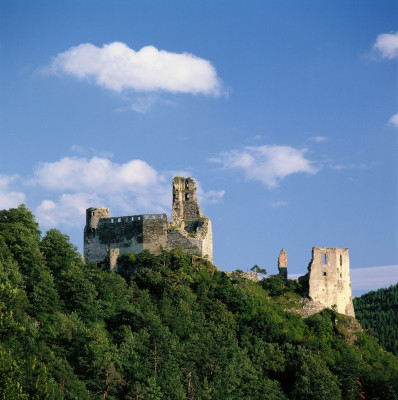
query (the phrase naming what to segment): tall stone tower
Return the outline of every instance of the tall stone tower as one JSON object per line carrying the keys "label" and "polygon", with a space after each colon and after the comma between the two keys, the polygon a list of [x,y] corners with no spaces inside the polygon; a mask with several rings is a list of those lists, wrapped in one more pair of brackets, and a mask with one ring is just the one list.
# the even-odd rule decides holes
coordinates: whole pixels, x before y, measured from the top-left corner
{"label": "tall stone tower", "polygon": [[287,254],[285,250],[283,249],[282,249],[278,258],[278,266],[279,276],[280,274],[283,278],[287,279],[288,276],[287,271]]}
{"label": "tall stone tower", "polygon": [[333,308],[340,313],[355,317],[354,309],[352,299],[350,275],[350,267],[348,249],[314,247],[312,250],[312,259],[308,268],[308,272],[305,276],[298,278],[301,283],[308,283],[308,294],[310,299],[323,305],[324,307]]}
{"label": "tall stone tower", "polygon": [[173,180],[173,194],[171,230],[169,230],[167,248],[173,248],[182,247],[188,252],[202,254],[206,256],[212,261],[213,254],[211,221],[201,212],[197,198],[196,193],[197,186],[195,180],[191,178],[175,177]]}
{"label": "tall stone tower", "polygon": [[201,218],[205,218],[200,209],[196,194],[196,182],[191,178],[174,177],[173,182],[173,193],[172,216],[172,225],[180,227],[189,233],[196,232]]}

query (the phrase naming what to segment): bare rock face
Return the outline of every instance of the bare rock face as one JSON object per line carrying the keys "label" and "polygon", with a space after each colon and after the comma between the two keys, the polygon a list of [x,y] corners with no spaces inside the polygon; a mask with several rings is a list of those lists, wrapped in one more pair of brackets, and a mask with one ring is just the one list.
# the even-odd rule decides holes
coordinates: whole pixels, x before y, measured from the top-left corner
{"label": "bare rock face", "polygon": [[342,314],[355,317],[351,294],[351,287],[348,249],[314,247],[312,250],[312,259],[309,265],[307,274],[299,278],[300,283],[308,285],[308,296],[314,302],[321,304],[326,308],[331,308]]}
{"label": "bare rock face", "polygon": [[116,217],[109,217],[109,209],[103,207],[86,209],[86,225],[84,231],[84,257],[86,262],[96,261],[105,262],[110,270],[115,270],[117,263],[117,257],[127,252],[133,252],[138,253],[146,249],[156,254],[160,252],[161,248],[166,249],[182,248],[189,253],[207,257],[212,262],[213,251],[211,222],[201,211],[196,196],[196,182],[191,178],[176,177],[173,181],[172,221],[170,225],[166,214],[150,214]]}

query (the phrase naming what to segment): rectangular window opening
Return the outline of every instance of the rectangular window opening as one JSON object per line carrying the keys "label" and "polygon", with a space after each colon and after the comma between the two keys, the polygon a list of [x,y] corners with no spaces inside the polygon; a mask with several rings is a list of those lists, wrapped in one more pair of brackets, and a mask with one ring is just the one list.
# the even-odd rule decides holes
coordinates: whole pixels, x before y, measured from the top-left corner
{"label": "rectangular window opening", "polygon": [[187,194],[189,193],[185,194],[185,200],[189,200],[189,194]]}
{"label": "rectangular window opening", "polygon": [[326,264],[326,253],[323,253],[322,258],[322,263],[325,264]]}
{"label": "rectangular window opening", "polygon": [[342,255],[340,255],[340,266],[342,266]]}
{"label": "rectangular window opening", "polygon": [[323,276],[327,276],[327,273],[325,272],[323,272]]}

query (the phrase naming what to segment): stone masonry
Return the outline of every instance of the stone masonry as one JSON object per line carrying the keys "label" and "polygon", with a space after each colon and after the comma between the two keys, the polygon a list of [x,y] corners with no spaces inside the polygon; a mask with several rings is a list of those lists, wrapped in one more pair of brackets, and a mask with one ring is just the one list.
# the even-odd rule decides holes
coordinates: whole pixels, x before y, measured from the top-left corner
{"label": "stone masonry", "polygon": [[192,178],[174,177],[173,182],[172,220],[170,224],[166,214],[147,214],[130,216],[114,217],[109,217],[109,209],[104,207],[86,209],[86,225],[84,231],[84,258],[87,263],[92,261],[103,262],[112,270],[116,268],[118,256],[128,252],[139,252],[146,249],[156,254],[160,252],[161,248],[166,249],[182,248],[189,253],[207,257],[211,262],[213,257],[211,221],[201,212],[196,196],[196,183]]}
{"label": "stone masonry", "polygon": [[278,258],[278,267],[279,275],[280,275],[285,279],[289,278],[288,277],[287,268],[287,254],[285,250],[283,249],[282,249]]}
{"label": "stone masonry", "polygon": [[348,249],[314,247],[312,250],[312,259],[308,267],[308,273],[299,278],[299,282],[308,285],[308,296],[313,301],[321,304],[325,308],[330,308],[335,309],[339,313],[355,317],[352,299],[351,290],[349,259]]}

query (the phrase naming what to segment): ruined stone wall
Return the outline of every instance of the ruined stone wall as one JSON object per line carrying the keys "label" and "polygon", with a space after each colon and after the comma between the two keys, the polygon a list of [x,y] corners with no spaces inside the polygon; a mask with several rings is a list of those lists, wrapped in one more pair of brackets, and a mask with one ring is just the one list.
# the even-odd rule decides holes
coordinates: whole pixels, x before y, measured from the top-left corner
{"label": "ruined stone wall", "polygon": [[173,225],[168,232],[167,249],[182,248],[188,253],[200,255],[206,258],[213,263],[212,229],[210,220],[206,218],[205,222],[201,222],[201,226],[199,230],[195,232],[188,233],[181,228],[175,228]]}
{"label": "ruined stone wall", "polygon": [[161,248],[167,249],[182,248],[189,253],[205,256],[212,262],[213,255],[211,222],[201,212],[196,195],[196,182],[191,178],[176,177],[173,181],[172,225],[168,222],[166,214],[148,214],[132,216],[109,217],[109,208],[90,208],[86,210],[86,226],[84,232],[84,257],[87,262],[96,261],[100,262],[105,261],[112,270],[115,266],[117,257],[127,252],[133,252],[138,253],[146,249],[155,254],[159,252]]}
{"label": "ruined stone wall", "polygon": [[204,216],[201,211],[199,205],[196,195],[196,182],[191,178],[175,177],[173,180],[173,193],[172,216],[172,225],[180,227],[189,233],[197,231],[198,223]]}
{"label": "ruined stone wall", "polygon": [[349,258],[348,249],[330,248],[324,248],[314,247],[312,251],[312,259],[309,266],[309,271],[307,275],[309,290],[308,294],[312,300],[320,303],[329,308],[333,308],[340,313],[355,317],[351,294],[351,285],[349,269]]}
{"label": "ruined stone wall", "polygon": [[[145,249],[147,249],[154,253],[159,252],[161,246],[166,247],[167,243],[167,234],[168,222],[166,214],[148,214],[132,216],[114,217],[109,218],[109,211],[106,217],[99,218],[94,214],[95,220],[93,224],[89,219],[87,222],[84,234],[84,257],[86,262],[107,260],[110,262],[114,257],[110,256],[111,249],[118,249],[120,255],[129,252],[140,252]],[[96,209],[87,209],[87,213],[94,213]]]}
{"label": "ruined stone wall", "polygon": [[213,259],[213,246],[211,221],[201,212],[197,198],[196,193],[197,186],[195,181],[191,178],[175,177],[173,180],[173,193],[172,216],[171,228],[168,234],[168,243],[167,248],[169,249],[181,247],[186,251],[193,254],[198,254],[203,256],[207,256],[211,262]]}

